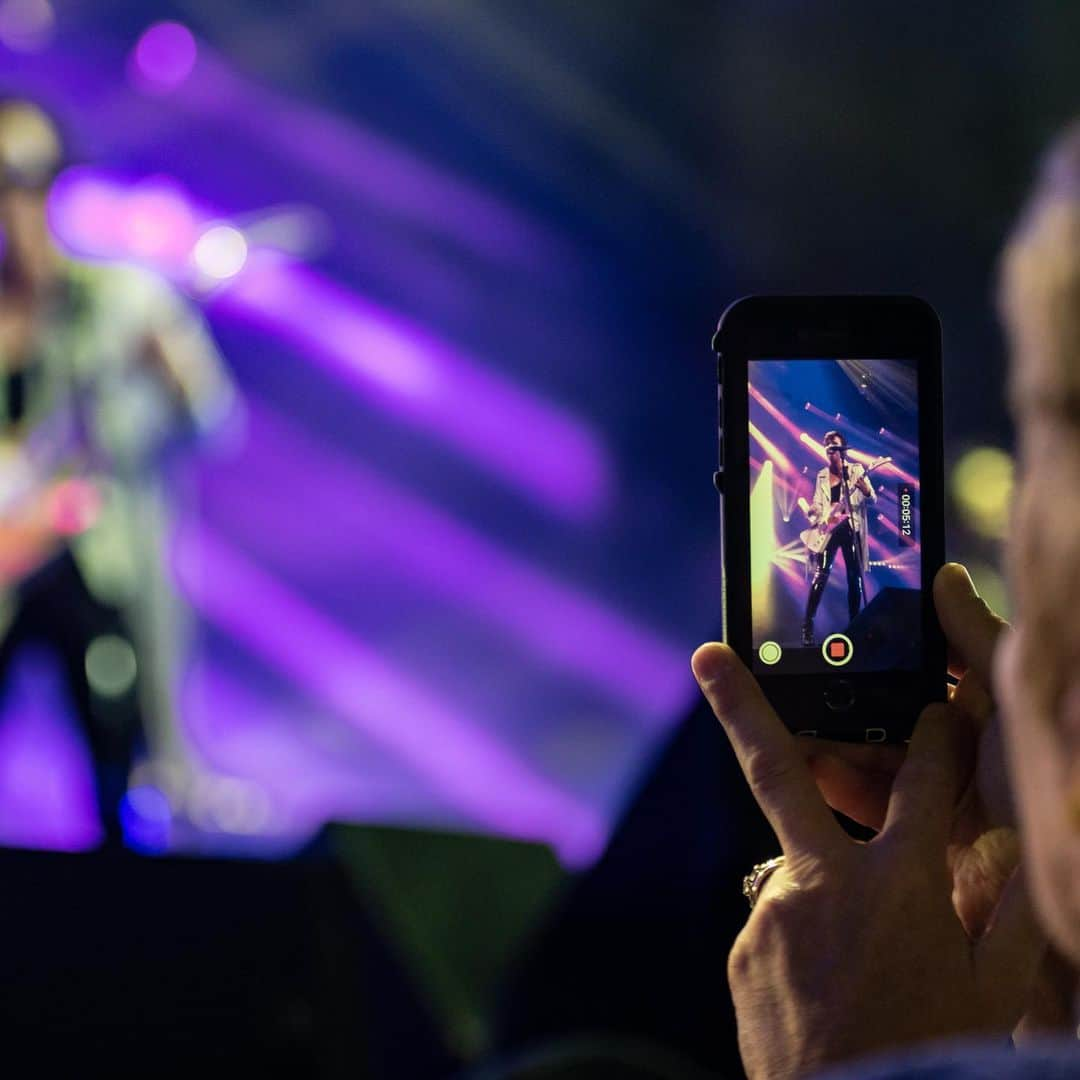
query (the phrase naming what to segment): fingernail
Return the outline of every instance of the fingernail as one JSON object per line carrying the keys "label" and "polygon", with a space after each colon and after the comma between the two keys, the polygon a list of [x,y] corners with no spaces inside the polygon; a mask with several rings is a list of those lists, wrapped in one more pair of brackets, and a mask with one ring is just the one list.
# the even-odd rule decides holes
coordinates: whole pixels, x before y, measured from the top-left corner
{"label": "fingernail", "polygon": [[698,682],[703,685],[712,682],[723,675],[727,667],[728,650],[722,645],[715,643],[708,643],[699,647],[692,656],[691,663],[692,670]]}
{"label": "fingernail", "polygon": [[974,598],[981,598],[979,594],[972,577],[967,567],[960,563],[954,562],[947,565],[954,568],[954,572],[962,574]]}
{"label": "fingernail", "polygon": [[969,586],[974,597],[977,599],[981,598],[977,588],[968,568],[962,564],[958,564],[967,580]]}

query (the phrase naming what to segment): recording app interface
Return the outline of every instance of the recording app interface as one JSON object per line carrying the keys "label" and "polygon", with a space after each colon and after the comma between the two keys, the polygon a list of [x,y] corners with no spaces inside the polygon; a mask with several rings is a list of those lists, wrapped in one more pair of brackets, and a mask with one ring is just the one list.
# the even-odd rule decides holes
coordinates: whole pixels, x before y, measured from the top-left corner
{"label": "recording app interface", "polygon": [[758,359],[749,362],[750,534],[753,662],[756,671],[775,675],[919,669],[921,660],[921,548],[920,539],[917,363],[906,359],[814,359]]}

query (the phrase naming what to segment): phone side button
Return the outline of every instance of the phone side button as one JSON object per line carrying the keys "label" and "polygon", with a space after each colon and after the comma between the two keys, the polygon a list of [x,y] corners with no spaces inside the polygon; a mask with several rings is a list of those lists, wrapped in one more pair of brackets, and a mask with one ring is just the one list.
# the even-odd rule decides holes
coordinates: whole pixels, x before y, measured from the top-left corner
{"label": "phone side button", "polygon": [[855,702],[855,693],[851,683],[844,680],[838,680],[829,684],[824,690],[824,701],[829,709],[835,711],[848,711]]}
{"label": "phone side button", "polygon": [[713,475],[713,483],[718,493],[723,494],[723,488],[724,476],[722,471],[715,471]]}

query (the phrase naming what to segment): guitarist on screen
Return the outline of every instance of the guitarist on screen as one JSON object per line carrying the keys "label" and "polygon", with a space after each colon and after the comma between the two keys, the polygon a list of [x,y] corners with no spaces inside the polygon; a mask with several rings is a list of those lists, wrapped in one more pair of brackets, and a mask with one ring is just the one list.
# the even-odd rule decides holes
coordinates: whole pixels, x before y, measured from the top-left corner
{"label": "guitarist on screen", "polygon": [[864,466],[846,459],[846,440],[839,431],[829,431],[823,440],[829,463],[817,475],[814,496],[808,512],[811,527],[801,535],[816,563],[807,602],[802,631],[803,646],[814,645],[814,620],[838,550],[843,554],[847,580],[849,619],[854,619],[864,603],[863,575],[868,566],[869,555],[866,513],[867,502],[877,498]]}

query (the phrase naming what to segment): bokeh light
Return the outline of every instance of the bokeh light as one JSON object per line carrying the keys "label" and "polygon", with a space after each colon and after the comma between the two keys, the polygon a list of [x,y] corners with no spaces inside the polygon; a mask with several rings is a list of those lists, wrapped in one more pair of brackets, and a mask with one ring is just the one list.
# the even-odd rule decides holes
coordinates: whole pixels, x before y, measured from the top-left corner
{"label": "bokeh light", "polygon": [[55,25],[55,14],[49,0],[5,0],[0,5],[0,42],[14,51],[31,53],[43,50],[52,41]]}
{"label": "bokeh light", "polygon": [[97,694],[108,698],[117,697],[127,692],[134,686],[137,675],[137,659],[130,642],[117,635],[103,635],[93,640],[86,653],[85,666],[87,680],[90,686]]}
{"label": "bokeh light", "polygon": [[160,22],[147,29],[137,43],[134,50],[132,70],[137,82],[147,89],[166,92],[176,89],[186,81],[193,71],[197,58],[197,45],[190,30],[177,22]]}
{"label": "bokeh light", "polygon": [[218,281],[226,280],[236,276],[246,265],[248,254],[248,244],[242,232],[233,226],[221,224],[210,227],[204,232],[195,245],[192,257],[197,270],[205,276]]}
{"label": "bokeh light", "polygon": [[983,536],[996,539],[1003,537],[1007,526],[1014,481],[1014,465],[1012,457],[1000,448],[985,446],[974,448],[965,453],[955,465],[951,478],[951,490],[957,506],[966,524],[973,530]]}

